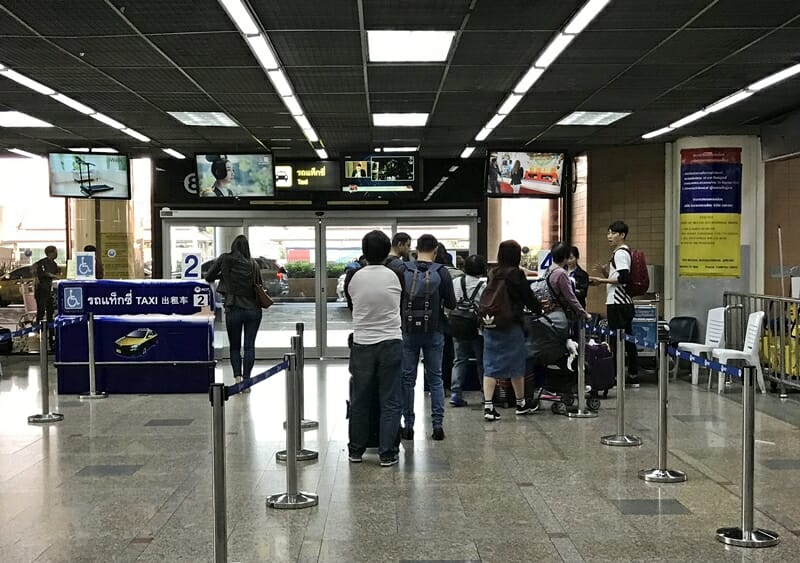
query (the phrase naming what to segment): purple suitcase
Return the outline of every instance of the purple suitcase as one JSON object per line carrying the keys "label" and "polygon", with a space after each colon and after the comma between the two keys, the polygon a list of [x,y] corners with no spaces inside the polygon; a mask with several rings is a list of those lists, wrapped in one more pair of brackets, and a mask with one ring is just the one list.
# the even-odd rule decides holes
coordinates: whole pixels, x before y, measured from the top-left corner
{"label": "purple suitcase", "polygon": [[614,357],[606,343],[594,345],[586,344],[586,355],[587,383],[592,386],[592,391],[604,391],[610,389],[616,385],[616,378]]}

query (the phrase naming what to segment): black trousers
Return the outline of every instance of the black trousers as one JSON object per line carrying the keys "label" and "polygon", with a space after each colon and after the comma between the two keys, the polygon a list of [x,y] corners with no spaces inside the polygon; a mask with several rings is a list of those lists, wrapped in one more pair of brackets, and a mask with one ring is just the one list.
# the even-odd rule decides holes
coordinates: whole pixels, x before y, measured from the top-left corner
{"label": "black trousers", "polygon": [[[52,323],[54,317],[55,303],[55,298],[51,286],[37,286],[34,294],[37,306],[37,311],[36,320],[37,324],[45,318],[48,323]],[[53,328],[48,330],[48,338],[50,347],[54,347],[55,337],[55,329]]]}
{"label": "black trousers", "polygon": [[[618,305],[607,305],[607,314],[608,326],[610,330],[615,331],[623,328],[626,334],[632,335],[632,323],[635,312],[635,307],[631,304],[622,304]],[[638,355],[635,343],[625,341],[626,361],[626,365],[629,374],[634,376],[638,374]],[[612,349],[616,355],[616,346],[612,346]]]}

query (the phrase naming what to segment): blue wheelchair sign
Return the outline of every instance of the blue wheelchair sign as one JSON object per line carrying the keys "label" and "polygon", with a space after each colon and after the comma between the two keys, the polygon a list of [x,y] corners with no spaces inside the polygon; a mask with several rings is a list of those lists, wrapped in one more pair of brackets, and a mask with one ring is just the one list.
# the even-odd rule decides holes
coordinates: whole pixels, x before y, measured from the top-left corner
{"label": "blue wheelchair sign", "polygon": [[93,252],[78,252],[76,255],[76,279],[95,279],[95,256]]}
{"label": "blue wheelchair sign", "polygon": [[64,309],[67,311],[78,311],[83,309],[83,288],[79,287],[69,287],[65,288],[64,299]]}

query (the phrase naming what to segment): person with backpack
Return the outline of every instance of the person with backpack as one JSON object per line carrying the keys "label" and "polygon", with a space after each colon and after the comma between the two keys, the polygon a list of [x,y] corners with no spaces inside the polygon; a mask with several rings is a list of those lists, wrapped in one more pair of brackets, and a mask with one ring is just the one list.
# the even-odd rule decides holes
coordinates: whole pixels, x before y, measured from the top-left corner
{"label": "person with backpack", "polygon": [[454,360],[452,376],[450,404],[454,407],[468,406],[468,402],[463,398],[462,387],[466,376],[469,359],[476,358],[479,379],[483,381],[483,338],[479,329],[479,304],[486,282],[482,278],[487,274],[487,266],[485,258],[479,255],[469,255],[464,262],[464,275],[453,280],[454,295],[457,301],[456,307],[449,312],[448,321],[449,330],[454,342]]}
{"label": "person with backpack", "polygon": [[[442,378],[444,389],[447,390],[451,389],[452,385],[453,368],[455,359],[454,340],[449,328],[449,323],[447,316],[449,309],[445,310],[444,344],[442,356]],[[434,261],[446,268],[453,280],[464,276],[464,272],[453,265],[453,260],[451,255],[440,241],[437,245],[436,253]],[[425,391],[430,391],[426,386]]]}
{"label": "person with backpack", "polygon": [[[260,269],[252,258],[248,238],[244,235],[237,235],[232,242],[230,252],[220,255],[207,272],[205,279],[209,284],[220,278],[217,291],[224,295],[225,321],[230,349],[230,357],[235,383],[250,377],[255,361],[255,341],[262,318],[262,309],[256,297],[254,283],[263,284]],[[244,330],[244,354],[242,354],[242,334]]]}
{"label": "person with backpack", "polygon": [[411,248],[411,236],[404,232],[398,232],[392,237],[391,244],[391,249],[383,264],[402,275],[404,271],[404,262],[409,260]]}
{"label": "person with backpack", "polygon": [[497,256],[497,266],[490,271],[487,285],[480,300],[480,311],[484,342],[483,362],[484,368],[483,388],[484,394],[484,419],[490,421],[499,419],[500,415],[494,407],[493,400],[497,379],[510,379],[516,398],[516,415],[522,415],[534,412],[538,407],[538,403],[525,398],[526,352],[523,308],[527,307],[533,314],[542,314],[541,305],[534,295],[524,273],[520,268],[521,247],[515,240],[508,240],[500,243]]}
{"label": "person with backpack", "polygon": [[[600,267],[604,277],[590,277],[590,285],[606,285],[606,300],[608,327],[612,332],[622,328],[627,335],[632,335],[632,323],[635,313],[632,297],[628,290],[633,280],[632,276],[633,254],[626,241],[629,230],[628,225],[622,221],[616,221],[608,227],[607,239],[612,249],[612,254],[609,263]],[[636,345],[626,340],[625,347],[626,363],[629,375],[625,383],[634,388],[639,387],[638,372],[638,358]]]}
{"label": "person with backpack", "polygon": [[451,276],[445,267],[435,262],[438,241],[432,234],[423,234],[417,241],[417,260],[406,262],[404,276],[405,292],[401,315],[403,334],[403,361],[402,408],[404,423],[401,433],[403,439],[412,440],[414,435],[414,395],[420,352],[424,355],[424,376],[430,390],[431,397],[432,439],[443,440],[444,394],[441,370],[444,341],[444,308],[453,309],[456,305]]}

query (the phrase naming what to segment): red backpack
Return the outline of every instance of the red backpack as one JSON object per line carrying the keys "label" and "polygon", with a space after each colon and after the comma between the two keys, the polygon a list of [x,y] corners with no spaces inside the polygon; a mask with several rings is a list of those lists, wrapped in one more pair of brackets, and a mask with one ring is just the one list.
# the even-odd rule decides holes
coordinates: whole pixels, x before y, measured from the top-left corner
{"label": "red backpack", "polygon": [[646,294],[650,284],[645,255],[641,250],[624,248],[631,256],[630,281],[625,286],[625,290],[628,295],[632,297],[638,297]]}

